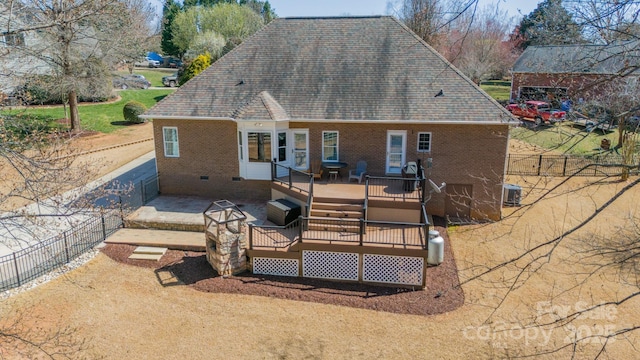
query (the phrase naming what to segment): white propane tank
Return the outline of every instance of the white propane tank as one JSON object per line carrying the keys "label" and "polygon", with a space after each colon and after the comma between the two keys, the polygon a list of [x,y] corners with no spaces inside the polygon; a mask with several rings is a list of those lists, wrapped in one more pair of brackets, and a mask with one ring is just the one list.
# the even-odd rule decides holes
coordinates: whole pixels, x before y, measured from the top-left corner
{"label": "white propane tank", "polygon": [[444,259],[444,239],[440,235],[438,231],[434,230],[430,230],[429,233],[428,248],[428,252],[427,263],[430,265],[438,265],[442,263]]}

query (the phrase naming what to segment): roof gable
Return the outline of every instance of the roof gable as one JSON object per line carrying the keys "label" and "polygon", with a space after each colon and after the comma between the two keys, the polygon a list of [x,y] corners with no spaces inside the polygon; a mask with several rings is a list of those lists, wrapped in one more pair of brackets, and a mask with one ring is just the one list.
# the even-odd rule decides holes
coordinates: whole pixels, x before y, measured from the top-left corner
{"label": "roof gable", "polygon": [[265,91],[276,100],[285,115],[294,120],[375,120],[436,121],[506,121],[511,117],[502,107],[396,19],[386,16],[373,17],[309,18],[287,18],[274,20],[206,70],[160,102],[147,112],[147,117],[167,117],[234,118],[240,114],[248,116],[247,110],[238,111]]}
{"label": "roof gable", "polygon": [[263,91],[246,104],[235,111],[232,115],[233,118],[240,120],[252,120],[256,119],[279,120],[288,120],[289,118],[286,112],[274,98],[267,92]]}

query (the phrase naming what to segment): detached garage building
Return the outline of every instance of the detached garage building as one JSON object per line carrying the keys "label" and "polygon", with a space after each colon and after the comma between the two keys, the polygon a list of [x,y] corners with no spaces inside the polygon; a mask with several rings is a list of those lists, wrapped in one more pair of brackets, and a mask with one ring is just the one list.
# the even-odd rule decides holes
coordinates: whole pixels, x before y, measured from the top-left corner
{"label": "detached garage building", "polygon": [[570,98],[576,101],[580,99],[588,100],[599,97],[606,88],[601,85],[618,77],[628,75],[636,71],[640,64],[638,60],[640,41],[630,41],[611,45],[569,45],[547,46],[529,46],[515,63],[512,70],[511,100],[541,100],[553,102],[565,98]]}

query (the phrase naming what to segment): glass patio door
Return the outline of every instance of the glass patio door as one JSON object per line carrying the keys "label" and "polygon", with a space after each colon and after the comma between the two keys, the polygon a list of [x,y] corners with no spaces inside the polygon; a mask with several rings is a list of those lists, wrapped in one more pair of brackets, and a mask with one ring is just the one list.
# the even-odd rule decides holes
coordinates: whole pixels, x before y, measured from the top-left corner
{"label": "glass patio door", "polygon": [[308,147],[308,130],[292,130],[293,142],[293,146],[292,150],[293,156],[293,160],[292,167],[299,170],[304,171],[309,170]]}
{"label": "glass patio door", "polygon": [[277,172],[276,176],[279,177],[285,176],[288,172],[287,168],[290,166],[289,161],[288,154],[288,150],[287,131],[278,131],[277,136],[276,163],[281,166],[276,166]]}
{"label": "glass patio door", "polygon": [[388,131],[387,140],[386,173],[389,174],[401,174],[402,167],[405,162],[406,135],[406,131]]}

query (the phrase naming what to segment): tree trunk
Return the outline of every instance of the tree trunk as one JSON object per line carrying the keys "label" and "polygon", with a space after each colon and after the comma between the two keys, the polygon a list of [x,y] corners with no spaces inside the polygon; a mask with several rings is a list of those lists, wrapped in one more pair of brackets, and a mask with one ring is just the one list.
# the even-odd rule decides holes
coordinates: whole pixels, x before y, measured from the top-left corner
{"label": "tree trunk", "polygon": [[80,132],[81,128],[80,125],[80,121],[78,113],[78,108],[77,95],[75,90],[71,90],[68,95],[69,104],[70,122],[70,128],[71,132]]}

